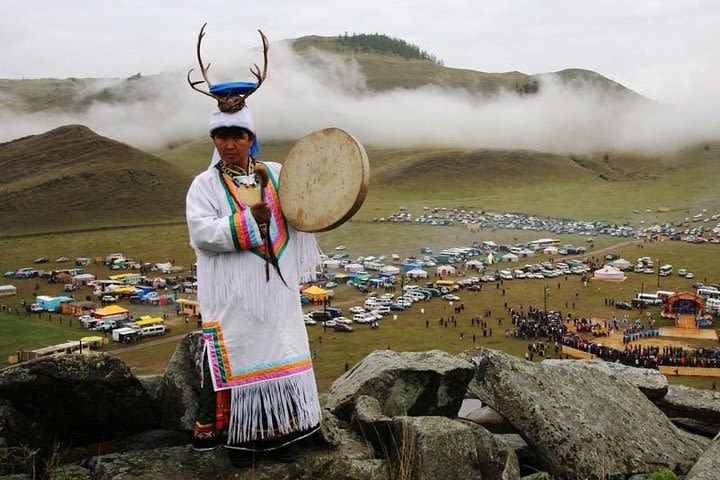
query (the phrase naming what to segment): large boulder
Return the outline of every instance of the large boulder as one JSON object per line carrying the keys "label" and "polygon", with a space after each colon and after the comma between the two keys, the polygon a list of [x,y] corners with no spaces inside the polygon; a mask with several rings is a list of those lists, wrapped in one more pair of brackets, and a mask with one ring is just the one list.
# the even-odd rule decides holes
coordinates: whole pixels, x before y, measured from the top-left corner
{"label": "large boulder", "polygon": [[616,376],[612,376],[583,362],[573,362],[539,365],[495,350],[475,349],[460,354],[463,358],[472,360],[476,365],[476,376],[469,386],[471,392],[514,425],[549,472],[560,479],[594,479],[624,477],[637,473],[649,473],[664,465],[678,473],[686,473],[703,451],[704,441],[678,430],[634,385]]}
{"label": "large boulder", "polygon": [[354,403],[359,396],[366,395],[376,398],[379,402],[383,414],[391,417],[404,415],[413,416],[430,415],[456,417],[474,370],[473,365],[467,361],[452,356],[447,353],[436,350],[425,352],[396,352],[386,350],[373,352],[334,382],[326,401],[326,407],[343,420],[349,420],[354,408]]}
{"label": "large boulder", "polygon": [[389,469],[384,461],[373,458],[372,449],[368,448],[360,438],[346,430],[343,434],[343,448],[337,451],[309,447],[298,448],[294,460],[289,463],[281,463],[270,458],[259,458],[253,465],[245,467],[236,467],[231,464],[228,454],[224,449],[207,452],[194,452],[190,446],[160,448],[138,452],[116,453],[95,457],[87,463],[94,480],[155,480],[159,478],[171,478],[175,480],[194,480],[199,478],[246,480],[304,480],[310,478],[344,480],[388,480]]}
{"label": "large boulder", "polygon": [[61,442],[82,443],[121,437],[156,427],[159,413],[141,383],[121,360],[111,354],[97,354],[87,355],[69,354],[64,356],[41,358],[11,366],[0,371],[0,396],[10,401],[15,408],[31,421],[42,425],[48,433]]}
{"label": "large boulder", "polygon": [[667,394],[660,400],[655,402],[657,406],[670,417],[678,417],[694,419],[707,424],[720,424],[720,392],[708,390],[701,390],[681,385],[671,385],[668,390]]}
{"label": "large boulder", "polygon": [[684,480],[717,480],[720,476],[720,434],[719,434],[698,460],[688,473]]}
{"label": "large boulder", "polygon": [[632,367],[617,363],[608,362],[601,360],[565,360],[549,359],[542,362],[543,364],[552,365],[565,362],[580,362],[599,370],[612,377],[621,378],[638,387],[645,396],[654,401],[664,397],[668,391],[668,382],[666,377],[657,370],[645,368]]}
{"label": "large boulder", "polygon": [[202,353],[200,341],[202,337],[201,332],[191,332],[182,339],[170,360],[162,377],[157,394],[159,405],[162,405],[161,414],[161,426],[166,429],[187,430],[192,430],[197,412],[200,391],[201,357]]}
{"label": "large boulder", "polygon": [[394,459],[397,470],[397,478],[421,480],[450,479],[477,479],[520,480],[520,470],[514,450],[508,445],[483,428],[470,422],[435,416],[409,417],[393,417],[393,425],[395,442],[388,446],[390,456]]}

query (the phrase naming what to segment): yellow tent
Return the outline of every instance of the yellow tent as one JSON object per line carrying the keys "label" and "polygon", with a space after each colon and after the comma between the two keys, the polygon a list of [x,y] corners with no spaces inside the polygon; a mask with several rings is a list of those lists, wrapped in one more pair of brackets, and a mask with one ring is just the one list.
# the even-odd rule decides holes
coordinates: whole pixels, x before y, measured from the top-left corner
{"label": "yellow tent", "polygon": [[326,300],[328,297],[328,291],[321,288],[317,286],[313,285],[313,286],[309,287],[302,291],[302,293],[308,296],[312,300]]}
{"label": "yellow tent", "polygon": [[117,305],[111,305],[95,311],[93,316],[106,316],[126,313],[129,311]]}

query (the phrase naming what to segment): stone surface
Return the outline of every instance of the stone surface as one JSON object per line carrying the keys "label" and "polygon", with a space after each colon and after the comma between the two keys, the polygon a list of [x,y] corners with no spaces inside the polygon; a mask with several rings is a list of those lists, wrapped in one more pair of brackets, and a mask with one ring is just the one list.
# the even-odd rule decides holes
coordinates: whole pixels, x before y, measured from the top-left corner
{"label": "stone surface", "polygon": [[303,480],[311,478],[334,480],[388,480],[388,469],[384,461],[372,458],[372,451],[356,438],[351,439],[345,438],[343,442],[343,450],[337,451],[314,449],[305,449],[290,463],[282,463],[266,458],[259,458],[254,465],[242,468],[231,465],[226,449],[219,449],[209,452],[195,452],[188,446],[163,448],[136,452],[118,453],[91,458],[89,468],[93,475],[93,480],[156,480],[160,478],[171,478],[175,480],[195,480],[199,478],[218,480],[232,479],[275,480]]}
{"label": "stone surface", "polygon": [[666,395],[668,391],[668,382],[666,377],[657,370],[652,369],[631,367],[618,363],[607,362],[602,360],[565,360],[549,359],[542,362],[543,364],[552,365],[564,362],[580,362],[602,371],[613,378],[621,378],[636,386],[651,400],[658,400]]}
{"label": "stone surface", "polygon": [[522,477],[521,480],[553,480],[551,476],[546,472],[538,472],[525,476]]}
{"label": "stone surface", "polygon": [[113,355],[103,353],[88,355],[71,354],[58,357],[42,358],[7,367],[0,372],[0,396],[10,401],[14,407],[30,420],[43,426],[48,433],[60,441],[80,444],[105,439],[121,437],[156,427],[158,420],[158,411],[140,382],[123,362]]}
{"label": "stone surface", "polygon": [[362,395],[372,396],[379,401],[383,414],[391,417],[403,415],[417,416],[424,415],[437,415],[451,417],[456,417],[465,394],[466,388],[473,374],[473,366],[468,362],[437,350],[425,352],[396,352],[386,350],[373,352],[334,382],[325,404],[335,415],[344,420],[349,420],[354,410],[355,400]]}
{"label": "stone surface", "polygon": [[720,424],[703,422],[695,419],[679,417],[671,417],[670,419],[675,425],[684,430],[695,434],[710,438],[714,438],[720,431]]}
{"label": "stone surface", "polygon": [[720,478],[720,433],[712,442],[685,477],[685,480],[716,480]]}
{"label": "stone surface", "polygon": [[720,392],[709,390],[701,390],[679,385],[671,385],[668,390],[668,393],[660,400],[656,402],[657,406],[670,417],[681,417],[694,419],[705,423],[714,424],[720,424]]}
{"label": "stone surface", "polygon": [[520,467],[521,473],[526,472],[526,473],[535,472],[543,469],[534,454],[532,450],[522,437],[521,435],[514,433],[509,434],[494,434],[495,437],[503,441],[511,448],[515,451]]}
{"label": "stone surface", "polygon": [[163,375],[158,392],[158,403],[162,406],[160,423],[163,428],[191,431],[194,424],[197,412],[200,387],[200,379],[201,369],[200,364],[202,352],[200,342],[202,336],[200,331],[188,333],[180,342],[169,362]]}
{"label": "stone surface", "polygon": [[7,400],[0,399],[0,447],[9,447],[23,445],[33,448],[37,448],[46,445],[50,443],[50,439],[44,428],[40,425],[30,420],[21,413]]}
{"label": "stone surface", "polygon": [[513,449],[483,428],[472,423],[443,417],[425,416],[421,417],[393,417],[393,425],[395,444],[388,449],[397,469],[397,478],[404,478],[420,480],[451,479],[494,479],[511,480],[520,478],[520,469]]}
{"label": "stone surface", "polygon": [[517,430],[503,417],[491,408],[486,406],[484,406],[479,409],[469,412],[465,417],[459,417],[482,426],[493,433],[517,433]]}
{"label": "stone surface", "polygon": [[548,471],[557,478],[564,479],[586,478],[593,479],[624,477],[637,473],[649,473],[664,465],[679,473],[686,473],[702,452],[705,442],[680,430],[634,386],[627,382],[582,362],[573,362],[553,364],[536,364],[494,350],[473,348],[460,356],[476,363],[476,374],[469,386],[471,392],[513,424],[518,430]]}
{"label": "stone surface", "polygon": [[158,400],[159,390],[163,377],[160,373],[155,375],[142,375],[137,377],[140,382],[150,398],[155,402],[159,401]]}

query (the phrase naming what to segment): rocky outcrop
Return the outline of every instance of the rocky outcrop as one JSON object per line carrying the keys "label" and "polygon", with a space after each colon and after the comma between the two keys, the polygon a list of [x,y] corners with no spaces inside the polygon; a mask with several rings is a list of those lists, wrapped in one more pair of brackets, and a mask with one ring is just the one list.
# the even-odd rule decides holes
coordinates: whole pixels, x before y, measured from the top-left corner
{"label": "rocky outcrop", "polygon": [[688,473],[684,480],[717,480],[720,476],[720,434],[715,438],[710,445]]}
{"label": "rocky outcrop", "polygon": [[80,444],[106,439],[122,437],[153,428],[158,424],[158,411],[140,382],[120,359],[110,354],[69,355],[53,358],[42,358],[7,367],[0,372],[0,397],[10,402],[12,406],[33,422],[42,425],[49,435],[62,442]]}
{"label": "rocky outcrop", "polygon": [[393,418],[392,425],[397,450],[392,456],[399,472],[398,477],[421,480],[478,478],[479,479],[520,480],[520,471],[517,458],[512,448],[483,428],[469,422],[434,416]]}
{"label": "rocky outcrop", "polygon": [[[395,479],[466,478],[520,480],[552,478],[556,480],[642,478],[664,466],[683,474],[692,469],[688,478],[703,479],[717,471],[718,439],[703,453],[710,440],[680,431],[639,389],[643,373],[585,362],[547,362],[536,364],[491,350],[471,350],[457,358],[438,351],[416,353],[374,352],[334,384],[332,393],[323,396],[323,418],[320,432],[295,444],[293,461],[270,455],[254,458],[254,465],[240,467],[221,448],[214,452],[195,453],[188,444],[197,401],[198,334],[188,335],[181,343],[164,375],[136,379],[121,361],[107,354],[41,359],[0,370],[0,480],[21,480],[28,475],[1,475],[34,469],[55,478],[110,480],[171,478],[178,480],[199,478],[236,479]],[[717,409],[716,393],[671,386],[666,398],[657,401],[666,411],[714,420]],[[463,410],[463,414],[489,426],[509,425],[520,434],[495,434],[478,424],[457,417],[464,397],[483,402]],[[172,428],[157,429],[161,418],[156,410],[163,410],[163,424]],[[58,458],[68,464],[56,468]],[[79,445],[84,440],[96,443]]]}
{"label": "rocky outcrop", "polygon": [[355,401],[359,396],[368,395],[377,399],[383,414],[389,416],[412,416],[431,415],[455,417],[458,412],[474,370],[471,363],[437,350],[426,352],[395,352],[386,350],[373,352],[334,382],[326,401],[326,407],[343,420],[349,420],[354,408]]}
{"label": "rocky outcrop", "polygon": [[560,364],[567,365],[574,363],[581,363],[586,367],[591,367],[603,372],[610,377],[622,379],[639,388],[642,393],[651,400],[658,400],[664,397],[668,391],[668,382],[666,377],[657,370],[652,369],[631,367],[617,363],[608,362],[600,360],[564,360],[550,359],[541,362],[546,365],[556,365]]}
{"label": "rocky outcrop", "polygon": [[200,376],[200,367],[201,353],[200,346],[201,332],[192,332],[183,338],[170,360],[161,380],[157,395],[159,404],[163,406],[161,410],[161,424],[163,428],[191,430],[195,421],[194,417],[198,407]]}
{"label": "rocky outcrop", "polygon": [[660,400],[656,402],[657,406],[670,417],[680,417],[693,419],[708,424],[720,424],[720,392],[705,390],[700,390],[680,385],[671,385],[668,390],[667,394]]}
{"label": "rocky outcrop", "polygon": [[678,429],[633,385],[583,362],[573,362],[538,365],[494,350],[476,349],[462,353],[461,357],[473,361],[476,366],[476,374],[469,387],[471,392],[513,424],[533,450],[538,458],[555,477],[566,479],[586,478],[593,479],[624,477],[637,473],[648,473],[656,470],[658,465],[665,465],[678,473],[686,473],[701,454],[704,446],[702,441]]}

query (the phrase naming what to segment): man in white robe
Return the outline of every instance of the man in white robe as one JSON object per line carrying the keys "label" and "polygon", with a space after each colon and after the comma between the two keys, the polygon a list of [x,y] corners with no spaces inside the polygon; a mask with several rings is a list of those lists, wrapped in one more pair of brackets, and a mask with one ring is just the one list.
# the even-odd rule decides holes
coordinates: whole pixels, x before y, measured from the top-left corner
{"label": "man in white robe", "polygon": [[[255,127],[249,108],[245,107],[234,113],[215,111],[211,117],[209,130],[216,148],[211,165],[194,179],[187,195],[186,210],[191,244],[197,255],[198,298],[202,312],[204,373],[199,412],[194,430],[193,445],[197,450],[210,450],[221,444],[228,448],[255,452],[276,450],[309,435],[319,428],[321,413],[306,330],[303,320],[299,294],[299,282],[311,279],[319,262],[319,251],[313,235],[296,231],[284,220],[277,195],[280,164],[256,162],[257,142]],[[255,188],[261,199],[252,206],[244,200]]]}

